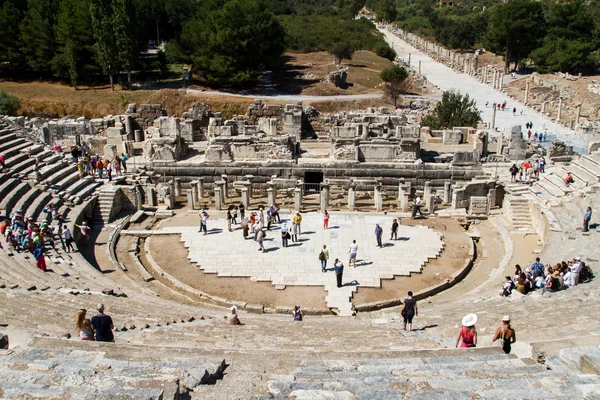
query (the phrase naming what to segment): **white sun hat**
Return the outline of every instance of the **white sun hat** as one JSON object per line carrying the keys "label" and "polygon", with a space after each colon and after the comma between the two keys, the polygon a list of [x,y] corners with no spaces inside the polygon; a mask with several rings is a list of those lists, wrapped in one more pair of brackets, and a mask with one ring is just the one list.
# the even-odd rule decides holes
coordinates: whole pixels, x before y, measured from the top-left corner
{"label": "white sun hat", "polygon": [[477,315],[473,313],[465,316],[462,320],[462,325],[467,327],[474,326],[477,322]]}

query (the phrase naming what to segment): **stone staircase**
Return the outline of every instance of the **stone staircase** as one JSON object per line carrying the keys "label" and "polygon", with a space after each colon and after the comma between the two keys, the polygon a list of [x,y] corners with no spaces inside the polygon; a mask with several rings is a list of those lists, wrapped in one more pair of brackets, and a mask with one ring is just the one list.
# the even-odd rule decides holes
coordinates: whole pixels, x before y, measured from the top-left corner
{"label": "stone staircase", "polygon": [[533,231],[532,219],[531,218],[529,206],[529,201],[526,197],[519,195],[515,196],[510,196],[509,201],[509,210],[510,220],[515,230],[524,231]]}
{"label": "stone staircase", "polygon": [[120,189],[116,186],[105,186],[100,191],[98,199],[92,214],[92,224],[95,229],[99,229],[109,223],[114,216],[114,207],[115,197],[118,193]]}

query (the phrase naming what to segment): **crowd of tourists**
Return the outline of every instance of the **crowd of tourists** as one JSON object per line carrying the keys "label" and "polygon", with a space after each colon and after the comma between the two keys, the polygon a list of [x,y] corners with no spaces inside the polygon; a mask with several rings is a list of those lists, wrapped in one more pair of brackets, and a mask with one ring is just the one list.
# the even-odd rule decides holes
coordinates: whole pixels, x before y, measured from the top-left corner
{"label": "crowd of tourists", "polygon": [[87,145],[83,144],[81,147],[77,146],[71,146],[71,156],[76,164],[81,179],[85,176],[96,176],[100,179],[105,178],[111,181],[114,176],[121,176],[127,172],[127,155],[123,154],[119,155],[115,155],[112,159],[100,157],[98,154],[89,154]]}
{"label": "crowd of tourists", "polygon": [[544,265],[538,256],[533,264],[523,270],[519,264],[515,265],[515,271],[514,276],[506,276],[505,281],[500,292],[501,296],[510,296],[514,290],[525,295],[533,291],[541,289],[541,293],[550,292],[554,292],[567,289],[576,286],[581,283],[587,283],[594,277],[592,269],[579,256],[570,261],[562,261],[553,266],[549,264]]}
{"label": "crowd of tourists", "polygon": [[[32,254],[36,262],[36,266],[43,271],[47,271],[47,267],[45,257],[47,245],[55,249],[57,238],[60,243],[63,250],[67,252],[74,251],[73,240],[73,234],[66,224],[64,224],[64,218],[54,204],[50,202],[43,211],[45,215],[42,221],[36,221],[30,216],[25,216],[22,210],[17,210],[11,215],[9,219],[0,222],[0,234],[4,235],[7,245],[11,250],[19,253],[24,252]],[[85,221],[80,225],[74,225],[80,230],[82,237],[82,245],[86,245],[91,231],[91,229]]]}
{"label": "crowd of tourists", "polygon": [[532,185],[532,183],[539,180],[539,175],[545,172],[546,159],[543,156],[539,158],[532,161],[528,160],[524,161],[522,164],[518,165],[515,162],[509,169],[511,176],[511,183],[519,183]]}

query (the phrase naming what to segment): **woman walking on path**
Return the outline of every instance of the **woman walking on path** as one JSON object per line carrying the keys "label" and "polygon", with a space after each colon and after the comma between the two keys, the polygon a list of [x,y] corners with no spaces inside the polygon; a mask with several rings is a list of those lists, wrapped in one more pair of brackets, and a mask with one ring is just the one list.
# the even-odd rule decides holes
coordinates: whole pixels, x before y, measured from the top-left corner
{"label": "woman walking on path", "polygon": [[324,229],[328,229],[329,218],[329,214],[326,209],[325,211],[324,209],[323,216],[323,227]]}
{"label": "woman walking on path", "polygon": [[477,341],[477,333],[475,327],[477,320],[477,314],[468,314],[463,318],[462,323],[463,326],[459,329],[458,336],[456,341],[456,345],[457,349],[461,340],[462,342],[460,346],[462,348],[476,347]]}
{"label": "woman walking on path", "polygon": [[508,354],[511,352],[511,344],[516,342],[516,335],[514,330],[510,325],[510,317],[506,315],[502,319],[503,324],[496,332],[494,336],[493,341],[494,342],[499,339],[503,340],[502,341],[502,348],[505,353]]}
{"label": "woman walking on path", "polygon": [[408,332],[412,331],[412,322],[415,315],[418,316],[418,309],[416,300],[412,298],[413,294],[412,291],[408,291],[408,297],[403,301],[404,305],[402,311],[401,309],[401,314],[404,320],[404,326],[403,328],[406,332],[408,324]]}

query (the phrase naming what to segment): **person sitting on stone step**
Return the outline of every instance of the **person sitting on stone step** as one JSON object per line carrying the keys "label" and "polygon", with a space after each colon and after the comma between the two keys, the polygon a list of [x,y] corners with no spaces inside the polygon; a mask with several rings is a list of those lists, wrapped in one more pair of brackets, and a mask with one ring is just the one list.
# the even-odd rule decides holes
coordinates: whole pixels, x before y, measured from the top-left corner
{"label": "person sitting on stone step", "polygon": [[230,325],[243,325],[240,320],[237,313],[237,308],[236,306],[232,306],[230,309],[230,313],[229,313],[227,318]]}
{"label": "person sitting on stone step", "polygon": [[83,307],[78,311],[75,323],[75,331],[81,340],[93,341],[95,340],[95,336],[93,327],[92,327],[90,319],[87,319],[86,316],[87,310]]}

